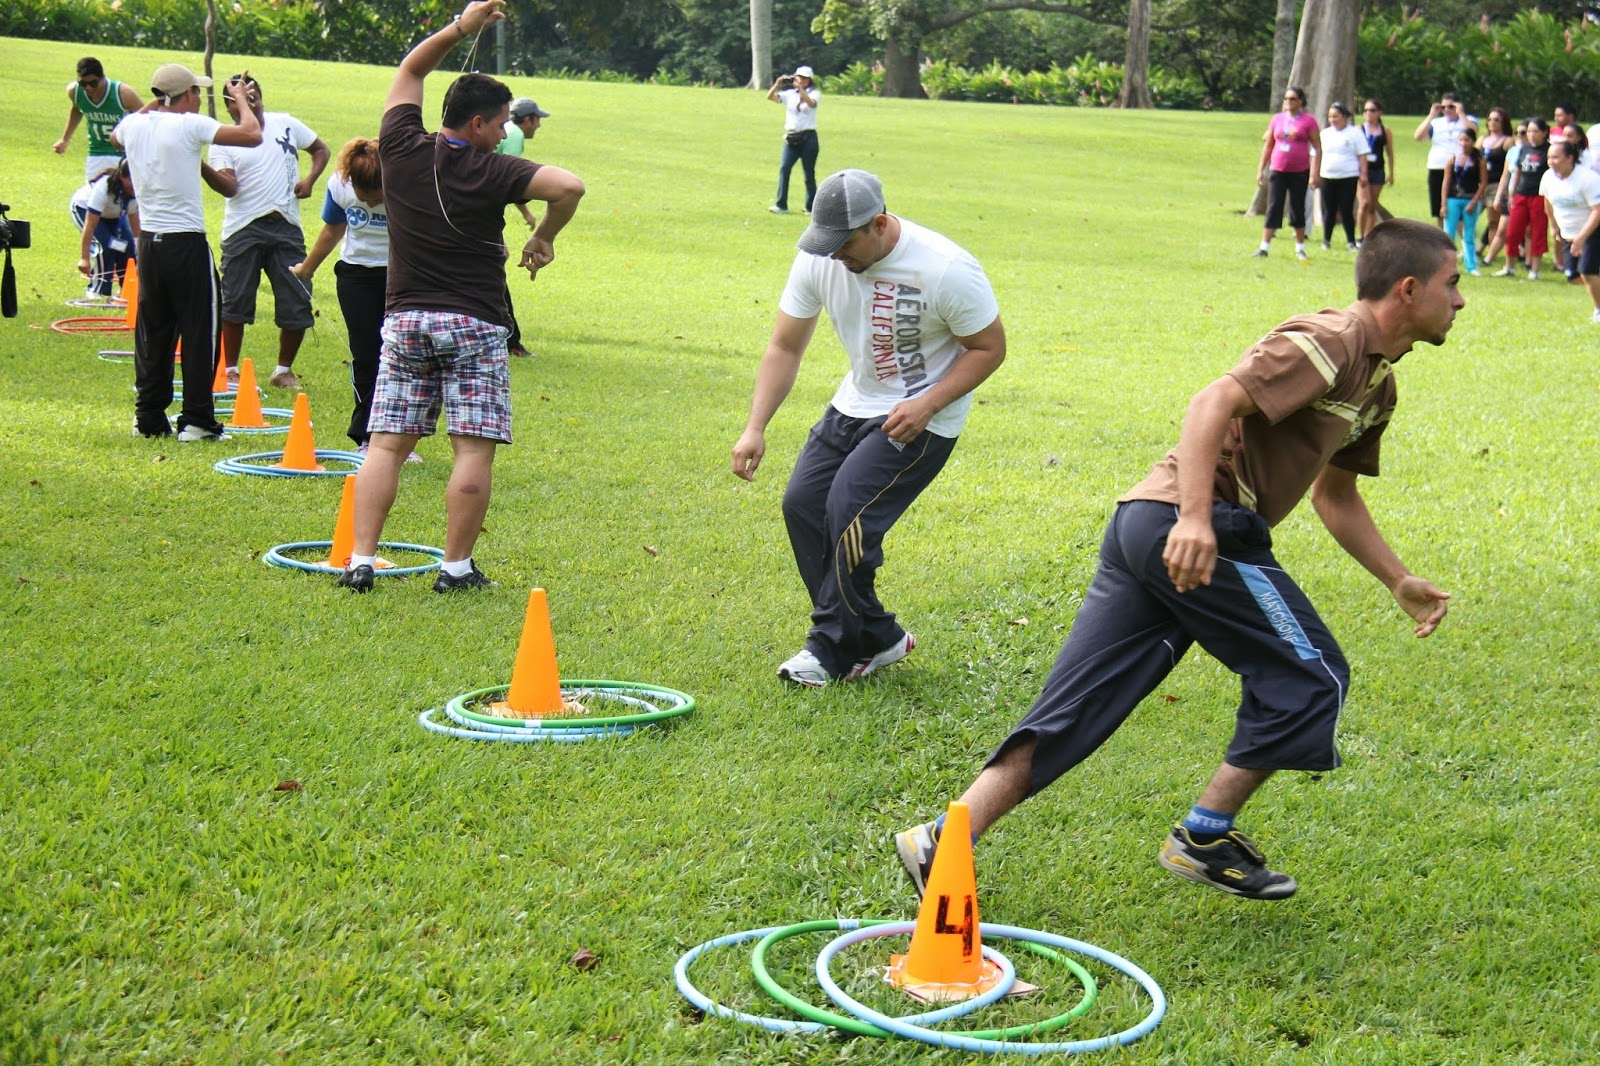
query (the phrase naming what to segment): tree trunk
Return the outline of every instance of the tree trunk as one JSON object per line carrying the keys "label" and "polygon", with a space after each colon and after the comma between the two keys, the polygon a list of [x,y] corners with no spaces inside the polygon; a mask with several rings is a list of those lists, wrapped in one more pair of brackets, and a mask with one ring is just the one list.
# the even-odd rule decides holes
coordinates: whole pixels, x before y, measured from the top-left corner
{"label": "tree trunk", "polygon": [[891,37],[885,41],[884,72],[882,95],[886,97],[920,99],[927,97],[920,83],[920,40]]}
{"label": "tree trunk", "polygon": [[1150,0],[1129,0],[1128,39],[1125,57],[1123,84],[1115,107],[1149,109],[1155,107],[1148,86],[1148,61],[1151,26],[1150,17]]}
{"label": "tree trunk", "polygon": [[[209,78],[213,77],[213,61],[216,49],[216,36],[217,12],[215,0],[207,0],[207,12],[204,25],[205,47],[203,63],[204,75]],[[216,119],[215,87],[213,78],[213,86],[207,89],[207,112],[210,117]]]}
{"label": "tree trunk", "polygon": [[[1321,122],[1331,102],[1340,101],[1349,106],[1353,97],[1360,16],[1360,0],[1307,0],[1303,11],[1289,83],[1304,90],[1306,111]],[[1316,193],[1308,188],[1307,221],[1320,221]]]}
{"label": "tree trunk", "polygon": [[770,87],[772,77],[771,54],[773,0],[749,0],[752,67],[748,88],[765,90]]}

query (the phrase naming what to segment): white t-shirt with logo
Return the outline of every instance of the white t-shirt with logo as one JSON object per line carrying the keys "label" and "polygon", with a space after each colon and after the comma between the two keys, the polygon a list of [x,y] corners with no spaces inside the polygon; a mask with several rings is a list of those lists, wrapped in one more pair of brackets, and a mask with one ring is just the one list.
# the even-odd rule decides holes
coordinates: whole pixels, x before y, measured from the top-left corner
{"label": "white t-shirt with logo", "polygon": [[212,141],[221,124],[212,118],[195,113],[153,111],[126,115],[114,130],[114,137],[123,146],[140,200],[141,231],[155,234],[205,232],[200,156],[202,149]]}
{"label": "white t-shirt with logo", "polygon": [[1450,167],[1459,147],[1459,135],[1469,124],[1476,129],[1477,121],[1474,116],[1460,117],[1449,119],[1441,115],[1430,122],[1431,142],[1427,157],[1426,170],[1442,170]]}
{"label": "white t-shirt with logo", "polygon": [[[974,335],[998,319],[999,309],[990,284],[978,261],[948,238],[901,218],[899,239],[889,255],[860,274],[853,274],[839,261],[803,252],[797,254],[778,307],[797,319],[812,319],[825,308],[851,364],[830,404],[844,415],[859,418],[879,417],[943,379],[965,349],[956,337]],[[934,415],[927,428],[937,435],[954,438],[962,431],[973,398],[970,392]]]}
{"label": "white t-shirt with logo", "polygon": [[224,241],[255,219],[277,212],[299,228],[299,205],[293,189],[299,178],[298,151],[310,148],[318,136],[308,127],[288,113],[265,112],[262,117],[262,143],[254,148],[214,146],[209,153],[209,163],[216,171],[232,170],[238,182],[238,193],[226,200],[221,237]]}
{"label": "white t-shirt with logo", "polygon": [[1563,179],[1554,168],[1547,170],[1541,178],[1539,195],[1543,197],[1556,221],[1563,239],[1571,240],[1582,230],[1593,207],[1600,202],[1600,173],[1576,165],[1568,178]]}
{"label": "white t-shirt with logo", "polygon": [[1340,179],[1358,177],[1360,173],[1360,158],[1368,153],[1369,148],[1364,134],[1354,126],[1348,124],[1341,130],[1330,125],[1321,131],[1320,139],[1322,154],[1320,172],[1322,177]]}
{"label": "white t-shirt with logo", "polygon": [[785,89],[778,92],[778,98],[786,108],[785,131],[790,132],[817,129],[816,107],[820,104],[821,91],[814,85],[807,89],[807,94],[813,102],[808,105],[800,100],[800,92],[796,89]]}
{"label": "white t-shirt with logo", "polygon": [[384,204],[372,206],[357,198],[349,178],[335,173],[328,181],[322,215],[324,223],[332,225],[344,224],[347,228],[341,245],[341,258],[344,262],[363,267],[386,267],[389,255],[388,222]]}

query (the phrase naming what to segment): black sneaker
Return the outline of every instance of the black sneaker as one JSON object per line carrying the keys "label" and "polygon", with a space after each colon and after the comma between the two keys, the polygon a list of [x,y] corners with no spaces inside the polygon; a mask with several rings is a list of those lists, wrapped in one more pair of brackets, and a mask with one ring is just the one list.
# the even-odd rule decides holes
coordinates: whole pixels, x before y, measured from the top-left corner
{"label": "black sneaker", "polygon": [[496,588],[498,583],[488,579],[473,563],[469,574],[458,577],[453,576],[441,571],[433,586],[433,590],[438,593],[445,593],[463,589]]}
{"label": "black sneaker", "polygon": [[896,850],[904,868],[919,898],[923,896],[928,878],[930,874],[937,846],[934,821],[912,827],[897,833],[895,837]]}
{"label": "black sneaker", "polygon": [[348,567],[341,573],[337,583],[339,587],[348,589],[359,594],[369,592],[373,589],[375,576],[373,566],[365,564]]}
{"label": "black sneaker", "polygon": [[1268,258],[1269,254],[1267,250],[1259,248],[1251,254],[1250,258]]}
{"label": "black sneaker", "polygon": [[1159,864],[1178,876],[1215,887],[1223,891],[1255,899],[1282,899],[1294,894],[1298,886],[1292,877],[1267,868],[1263,853],[1241,832],[1232,830],[1210,844],[1197,844],[1184,827],[1179,824],[1169,835],[1159,854]]}

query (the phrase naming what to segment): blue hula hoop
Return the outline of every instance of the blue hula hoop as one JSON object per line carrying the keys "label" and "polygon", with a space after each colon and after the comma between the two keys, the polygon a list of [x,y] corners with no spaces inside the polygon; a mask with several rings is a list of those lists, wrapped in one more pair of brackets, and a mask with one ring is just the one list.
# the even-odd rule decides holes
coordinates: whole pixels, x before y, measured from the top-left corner
{"label": "blue hula hoop", "polygon": [[441,708],[431,708],[418,714],[418,723],[429,731],[463,739],[517,743],[552,742],[580,742],[607,736],[626,736],[634,730],[632,726],[595,727],[579,729],[509,729],[502,727],[492,727],[460,718],[447,712],[448,717],[459,724],[453,727],[435,719]]}
{"label": "blue hula hoop", "polygon": [[260,465],[264,460],[282,460],[283,451],[252,453],[221,460],[214,464],[214,469],[221,473],[233,475],[241,474],[274,477],[342,477],[359,470],[364,460],[363,456],[356,452],[350,451],[316,449],[314,453],[316,459],[349,464],[349,469],[340,469],[313,471],[287,470],[272,466]]}
{"label": "blue hula hoop", "polygon": [[[293,542],[274,546],[263,556],[262,563],[272,566],[321,574],[338,575],[343,572],[342,568],[333,567],[324,562],[310,562],[293,558],[283,553],[296,550],[331,549],[332,541],[315,541]],[[393,551],[407,551],[432,557],[433,562],[409,567],[396,567],[374,568],[375,576],[400,577],[438,570],[444,554],[442,549],[425,545],[379,541],[378,548]]]}
{"label": "blue hula hoop", "polygon": [[1011,1052],[1031,1054],[1058,1053],[1071,1054],[1103,1050],[1132,1043],[1149,1033],[1159,1024],[1166,1010],[1166,997],[1154,979],[1130,961],[1097,946],[1054,934],[1009,926],[980,923],[980,935],[1035,943],[1079,953],[1104,963],[1137,981],[1152,999],[1152,1010],[1140,1023],[1119,1033],[1095,1039],[1036,1043],[980,1039],[929,1029],[908,1019],[897,1019],[877,1012],[849,996],[833,980],[830,969],[832,958],[847,946],[874,937],[912,933],[915,922],[900,922],[848,931],[828,944],[819,954],[816,965],[817,980],[832,1001],[849,1014],[896,1035],[936,1047],[980,1053]]}
{"label": "blue hula hoop", "polygon": [[[287,433],[291,425],[287,422],[281,425],[271,425],[264,427],[235,427],[224,423],[224,431],[230,435],[258,435]],[[263,416],[293,419],[293,410],[274,408],[262,408]],[[226,415],[232,415],[232,409],[216,411],[216,417],[220,420]],[[220,395],[236,396],[236,394],[214,394],[213,399]]]}

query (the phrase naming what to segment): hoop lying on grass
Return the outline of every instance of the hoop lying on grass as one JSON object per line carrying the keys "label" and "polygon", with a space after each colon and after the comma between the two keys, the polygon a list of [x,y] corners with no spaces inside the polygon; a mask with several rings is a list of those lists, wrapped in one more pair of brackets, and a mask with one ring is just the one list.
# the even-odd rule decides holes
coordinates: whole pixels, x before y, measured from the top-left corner
{"label": "hoop lying on grass", "polygon": [[[557,717],[517,718],[480,713],[470,708],[490,705],[491,698],[506,694],[512,686],[496,686],[459,695],[447,703],[441,712],[460,728],[452,728],[437,720],[440,708],[432,708],[419,715],[419,724],[432,731],[468,739],[521,742],[540,740],[571,741],[626,735],[638,728],[653,725],[693,712],[695,700],[688,694],[667,688],[640,683],[603,680],[577,680],[560,685],[563,705],[582,709],[579,713]],[[626,712],[607,716],[587,716],[587,705],[596,701],[615,704]]]}

